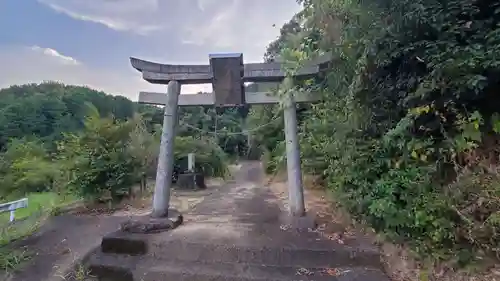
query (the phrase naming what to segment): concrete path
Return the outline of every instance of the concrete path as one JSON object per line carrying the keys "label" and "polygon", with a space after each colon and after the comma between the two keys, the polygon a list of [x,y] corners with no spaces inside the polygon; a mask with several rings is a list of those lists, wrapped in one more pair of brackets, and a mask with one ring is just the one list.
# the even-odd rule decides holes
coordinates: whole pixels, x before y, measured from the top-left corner
{"label": "concrete path", "polygon": [[278,199],[262,184],[263,174],[260,162],[245,162],[234,174],[234,180],[211,194],[189,212],[185,214],[185,223],[173,231],[159,234],[139,235],[131,235],[129,239],[140,239],[147,244],[147,255],[131,256],[96,252],[88,261],[91,266],[108,269],[100,271],[101,278],[109,277],[105,280],[134,280],[148,281],[171,280],[179,281],[254,280],[310,280],[385,281],[389,280],[383,272],[378,249],[373,246],[355,239],[341,245],[325,238],[313,231],[297,232],[280,223],[283,207]]}
{"label": "concrete path", "polygon": [[117,229],[121,223],[127,219],[126,217],[117,217],[106,215],[98,216],[65,214],[50,219],[35,235],[17,243],[19,247],[25,248],[32,258],[14,272],[0,274],[0,280],[15,281],[29,281],[33,280],[48,281],[53,281],[72,280],[66,275],[74,266],[76,261],[82,258],[90,251],[99,245],[102,236]]}

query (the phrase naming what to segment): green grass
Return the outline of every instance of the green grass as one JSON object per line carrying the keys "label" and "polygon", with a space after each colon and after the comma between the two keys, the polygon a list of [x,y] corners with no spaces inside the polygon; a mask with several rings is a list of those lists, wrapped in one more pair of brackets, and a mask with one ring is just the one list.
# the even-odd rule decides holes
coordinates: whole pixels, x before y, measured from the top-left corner
{"label": "green grass", "polygon": [[[41,193],[32,193],[27,195],[28,200],[28,204],[27,208],[23,208],[15,210],[15,219],[17,220],[25,218],[35,214],[41,211],[44,212],[46,211],[50,213],[56,208],[69,203],[76,201],[76,198],[72,196],[63,196],[53,192],[43,192]],[[9,222],[10,212],[0,213],[0,224]],[[22,199],[21,197],[16,200]]]}
{"label": "green grass", "polygon": [[[70,196],[63,196],[53,192],[45,192],[41,193],[32,193],[27,195],[28,200],[28,204],[27,208],[16,209],[15,216],[15,220],[27,219],[16,224],[9,225],[10,212],[0,213],[0,270],[6,271],[15,269],[24,262],[30,259],[30,253],[25,249],[12,249],[8,246],[11,242],[25,238],[37,231],[47,218],[56,213],[60,208],[77,200],[77,198]],[[8,201],[16,200],[16,198],[12,198]],[[17,200],[23,198],[19,197]]]}
{"label": "green grass", "polygon": [[63,206],[76,201],[76,198],[72,196],[62,196],[53,192],[45,192],[41,193],[32,193],[27,195],[28,201],[28,206],[25,208],[17,209],[15,213],[15,220],[27,219],[15,224],[9,225],[10,212],[0,213],[0,247],[7,245],[12,241],[21,239],[30,235],[39,229],[39,228],[48,217],[54,214]]}
{"label": "green grass", "polygon": [[21,265],[26,262],[29,261],[32,256],[32,253],[31,253],[25,249],[21,249],[7,250],[4,249],[0,250],[0,270],[6,271],[7,272],[18,269],[20,265]]}

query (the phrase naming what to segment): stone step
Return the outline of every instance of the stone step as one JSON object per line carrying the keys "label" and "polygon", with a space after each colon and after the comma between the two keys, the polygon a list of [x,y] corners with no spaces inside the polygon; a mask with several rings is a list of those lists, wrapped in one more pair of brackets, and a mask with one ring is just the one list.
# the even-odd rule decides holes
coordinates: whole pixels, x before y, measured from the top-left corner
{"label": "stone step", "polygon": [[298,253],[312,261],[334,262],[337,266],[347,262],[351,265],[351,262],[358,265],[372,265],[379,263],[380,255],[377,247],[363,243],[352,244],[348,243],[340,244],[333,241],[326,241],[313,233],[287,233],[278,229],[273,231],[265,226],[263,232],[250,231],[242,227],[242,225],[221,227],[216,224],[197,223],[192,225],[188,224],[173,231],[158,235],[152,235],[125,233],[118,231],[104,236],[101,245],[102,252],[109,253],[140,255],[150,254],[162,258],[171,258],[173,252],[179,257],[197,260],[201,257],[211,256],[230,262],[237,258],[247,262],[252,262],[244,259],[266,259],[265,264],[270,259],[289,260],[296,262],[291,257],[294,252]]}
{"label": "stone step", "polygon": [[[384,273],[379,270],[362,268],[347,268],[327,269],[313,268],[314,271],[309,271],[305,268],[292,268],[261,266],[238,265],[238,270],[233,264],[226,265],[220,264],[212,265],[208,268],[206,265],[192,264],[190,268],[183,269],[178,267],[161,267],[145,272],[137,271],[134,275],[134,280],[149,281],[157,281],[161,280],[170,281],[251,281],[390,281]],[[242,267],[245,271],[240,271]]]}
{"label": "stone step", "polygon": [[[300,249],[322,251],[326,249],[330,251],[347,253],[350,256],[359,253],[369,254],[370,256],[379,257],[378,249],[372,245],[362,245],[349,243],[349,241],[340,244],[334,241],[325,241],[321,239],[313,237],[294,237],[291,235],[286,236],[287,239],[277,239],[271,235],[261,234],[254,234],[246,239],[239,241],[235,245],[233,237],[235,233],[240,237],[245,236],[245,231],[239,230],[226,226],[216,237],[208,235],[207,232],[198,232],[194,234],[190,231],[186,233],[169,233],[160,237],[147,234],[141,234],[127,233],[120,231],[116,231],[107,235],[102,238],[101,247],[102,252],[109,253],[136,255],[144,255],[147,253],[153,253],[166,251],[170,252],[173,249],[178,249],[180,245],[188,249],[185,251],[190,251],[191,246],[205,245],[203,247],[210,245],[214,245],[218,248],[229,245],[233,248],[249,248],[253,247],[262,248],[269,248],[268,245],[272,245],[272,248],[281,249]],[[219,235],[225,233],[229,235]],[[214,228],[220,228],[215,225]]]}
{"label": "stone step", "polygon": [[281,266],[293,266],[297,265],[315,267],[369,266],[379,268],[381,267],[380,255],[378,251],[371,250],[364,250],[359,248],[342,245],[332,246],[324,249],[300,247],[285,247],[278,245],[274,247],[264,246],[231,245],[209,244],[177,240],[164,241],[156,245],[147,244],[146,241],[139,239],[135,240],[128,236],[113,240],[104,240],[100,250],[104,254],[121,254],[136,255],[141,257],[145,257],[149,256],[161,260],[198,261],[226,262],[234,262],[254,264],[263,264]]}
{"label": "stone step", "polygon": [[[354,236],[351,234],[344,235],[342,230],[337,231],[309,230],[296,231],[288,225],[281,224],[272,217],[260,216],[257,222],[255,220],[255,215],[249,214],[247,215],[239,215],[236,221],[228,215],[224,216],[186,216],[183,225],[165,235],[157,240],[182,240],[206,243],[217,244],[228,244],[263,245],[272,245],[278,247],[290,247],[305,246],[308,248],[322,249],[334,247],[353,247],[360,248],[366,251],[378,252],[378,248],[371,243],[369,239],[361,236]],[[338,242],[338,238],[341,238],[341,243]]]}
{"label": "stone step", "polygon": [[342,245],[321,249],[300,247],[275,247],[263,246],[223,245],[196,243],[181,241],[168,241],[149,249],[148,254],[159,260],[205,261],[227,263],[235,262],[249,264],[262,264],[280,266],[294,266],[298,265],[306,267],[330,267],[363,266],[381,268],[380,252],[371,250],[364,250],[359,248]]}
{"label": "stone step", "polygon": [[234,262],[228,263],[195,261],[191,262],[174,260],[158,260],[150,258],[118,255],[99,255],[91,257],[88,266],[92,274],[101,280],[112,281],[157,281],[161,280],[168,281],[234,281],[304,281],[314,280],[319,281],[334,280],[349,281],[390,281],[380,269],[366,267],[341,267],[333,268],[290,266],[275,266],[264,264],[249,264]]}
{"label": "stone step", "polygon": [[130,255],[145,255],[148,251],[148,244],[146,238],[144,234],[139,234],[129,233],[118,230],[118,231],[113,232],[106,235],[102,238],[100,249],[103,253],[123,254]]}

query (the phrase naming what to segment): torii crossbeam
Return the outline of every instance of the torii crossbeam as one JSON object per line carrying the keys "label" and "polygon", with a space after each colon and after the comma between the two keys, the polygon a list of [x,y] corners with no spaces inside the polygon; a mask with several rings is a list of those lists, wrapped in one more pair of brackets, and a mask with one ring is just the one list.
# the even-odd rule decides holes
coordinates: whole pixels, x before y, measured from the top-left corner
{"label": "torii crossbeam", "polygon": [[[139,102],[148,104],[165,105],[165,109],[163,127],[153,203],[152,217],[162,217],[167,215],[170,201],[171,178],[173,169],[175,129],[178,119],[177,112],[178,106],[240,106],[256,104],[275,104],[280,102],[280,98],[266,92],[246,93],[244,87],[244,82],[281,82],[286,78],[280,62],[243,64],[243,54],[214,54],[209,56],[210,64],[206,65],[173,65],[156,63],[134,58],[130,59],[132,66],[143,74],[143,79],[151,83],[168,85],[167,94],[162,93],[140,92],[139,97]],[[320,101],[320,96],[316,93],[295,93],[284,96],[284,110],[288,183],[290,215],[294,217],[304,217],[305,213],[299,144],[297,134],[296,103],[310,103]],[[311,78],[317,76],[332,60],[328,54],[308,63],[296,73],[297,78]],[[180,86],[186,84],[202,84],[211,82],[214,92],[209,94],[200,94],[180,95]]]}

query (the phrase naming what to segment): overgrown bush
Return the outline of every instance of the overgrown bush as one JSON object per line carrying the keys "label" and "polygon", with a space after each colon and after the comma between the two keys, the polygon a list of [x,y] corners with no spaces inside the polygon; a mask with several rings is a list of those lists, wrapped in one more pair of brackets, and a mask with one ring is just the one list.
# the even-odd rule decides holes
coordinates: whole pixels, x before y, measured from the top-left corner
{"label": "overgrown bush", "polygon": [[70,134],[66,136],[65,140],[59,144],[60,161],[66,162],[69,182],[68,187],[81,196],[91,199],[98,199],[106,194],[115,200],[121,193],[129,192],[132,185],[137,182],[140,175],[136,174],[137,169],[142,163],[130,153],[129,148],[133,126],[132,122],[117,121],[112,118],[100,118],[96,110],[85,120],[85,128],[83,132],[77,135]]}
{"label": "overgrown bush", "polygon": [[[140,182],[147,176],[155,176],[157,160],[160,142],[160,128],[157,128],[156,132],[150,133],[142,117],[137,115],[127,121],[118,121],[111,117],[101,118],[94,109],[85,122],[85,129],[79,134],[67,134],[65,140],[59,143],[58,160],[65,169],[65,173],[69,188],[81,196],[94,200],[109,196],[113,199],[119,198],[125,194],[131,194],[131,187]],[[208,139],[201,140],[190,137],[177,137],[175,141],[175,161],[177,165],[187,157],[188,153],[195,153],[197,166],[203,171],[206,176],[216,176],[225,177],[227,173],[227,156],[217,144]]]}
{"label": "overgrown bush", "polygon": [[304,9],[296,15],[290,24],[284,26],[278,43],[272,43],[265,57],[271,59],[279,55],[292,65],[296,65],[325,51],[331,52],[335,60],[323,78],[304,83],[297,81],[297,87],[317,90],[324,93],[324,102],[312,108],[301,122],[301,140],[304,162],[310,170],[327,178],[329,188],[333,189],[353,214],[370,223],[378,230],[394,240],[412,245],[416,251],[426,257],[441,259],[456,258],[460,263],[500,255],[498,219],[500,208],[498,177],[500,107],[496,93],[500,86],[500,3],[495,1],[474,0],[435,1],[431,0],[373,1],[303,0]]}
{"label": "overgrown bush", "polygon": [[137,176],[156,177],[157,159],[160,147],[161,126],[156,126],[151,133],[149,132],[147,126],[148,125],[141,115],[137,114],[129,121],[131,127],[130,138],[128,145],[127,150],[131,157],[135,159],[139,164],[137,167]]}
{"label": "overgrown bush", "polygon": [[196,168],[202,171],[205,176],[210,177],[224,177],[228,176],[228,157],[221,147],[215,143],[215,141],[211,138],[196,139],[192,137],[177,137],[175,141],[175,153],[174,155],[176,164],[182,166],[187,167],[186,161],[188,153],[195,153],[195,160]]}
{"label": "overgrown bush", "polygon": [[36,141],[30,141],[23,139],[21,140],[14,140],[9,143],[6,152],[0,155],[0,176],[2,180],[0,184],[0,197],[21,196],[29,192],[38,192],[50,190],[53,186],[53,182],[58,175],[58,167],[49,157],[43,145]]}

